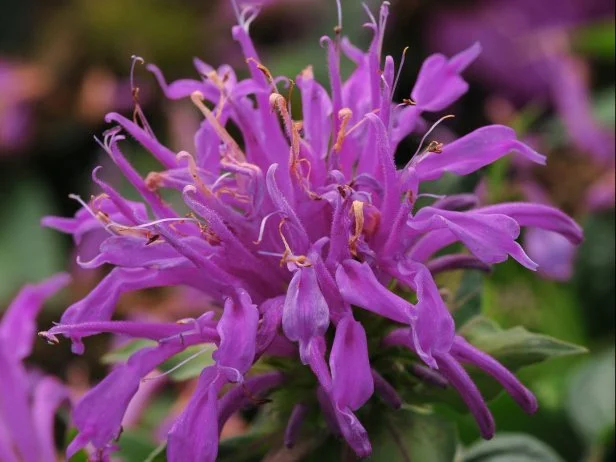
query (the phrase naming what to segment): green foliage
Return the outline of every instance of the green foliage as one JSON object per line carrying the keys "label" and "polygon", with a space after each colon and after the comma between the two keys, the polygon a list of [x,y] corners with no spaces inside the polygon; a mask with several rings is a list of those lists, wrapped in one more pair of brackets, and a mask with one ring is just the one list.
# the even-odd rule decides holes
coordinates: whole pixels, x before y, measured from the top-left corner
{"label": "green foliage", "polygon": [[126,362],[130,356],[143,348],[154,346],[156,346],[156,342],[152,340],[142,339],[139,339],[130,341],[107,353],[100,359],[103,364],[113,364]]}
{"label": "green foliage", "polygon": [[147,457],[143,462],[166,462],[167,460],[166,454],[167,444],[163,443],[153,450]]}
{"label": "green foliage", "polygon": [[563,459],[551,448],[539,440],[527,434],[502,434],[489,441],[481,441],[475,444],[465,451],[462,461],[465,462],[563,462]]}
{"label": "green foliage", "polygon": [[142,461],[147,459],[157,448],[151,436],[148,432],[141,429],[133,429],[123,432],[118,441],[119,449],[117,453],[118,457],[122,460],[129,461]]}
{"label": "green foliage", "polygon": [[575,34],[573,40],[574,46],[577,51],[589,56],[597,57],[612,62],[614,61],[615,43],[616,37],[614,20],[609,21],[605,21],[601,23],[595,23],[579,29]]}
{"label": "green foliage", "polygon": [[[196,345],[187,348],[182,352],[174,356],[162,364],[160,368],[164,373],[168,373],[170,379],[176,381],[183,381],[198,377],[202,370],[213,363],[212,354],[213,348],[205,347],[201,345]],[[155,346],[157,343],[151,340],[137,339],[129,342],[103,356],[102,362],[106,364],[112,364],[126,362],[131,355],[143,348]]]}
{"label": "green foliage", "polygon": [[[198,377],[203,369],[213,364],[212,353],[215,347],[212,345],[206,346],[200,345],[196,345],[187,348],[182,352],[174,356],[161,365],[160,368],[164,373],[168,372],[171,380],[178,381],[182,381]],[[185,364],[180,364],[185,361]]]}
{"label": "green foliage", "polygon": [[404,408],[397,411],[388,412],[379,430],[370,433],[373,450],[373,456],[367,460],[378,461],[406,462],[412,461],[453,462],[457,447],[457,434],[455,424],[451,421],[435,414],[421,413],[414,410]]}
{"label": "green foliage", "polygon": [[566,409],[576,430],[583,436],[589,445],[595,444],[609,438],[613,432],[615,421],[614,416],[616,411],[614,394],[615,384],[615,353],[613,348],[594,357],[590,358],[577,369],[571,379],[566,402]]}
{"label": "green foliage", "polygon": [[63,261],[61,239],[60,234],[53,230],[42,228],[39,223],[42,216],[53,214],[54,208],[49,199],[50,195],[44,184],[38,181],[29,178],[20,180],[12,185],[6,185],[9,189],[5,196],[11,200],[2,201],[2,209],[0,209],[0,217],[2,224],[0,228],[0,305],[14,294],[16,288],[28,282],[38,281],[62,269]]}
{"label": "green foliage", "polygon": [[525,366],[541,362],[550,358],[578,354],[586,352],[585,348],[541,334],[532,333],[520,326],[504,330],[499,327],[495,322],[482,317],[476,317],[463,326],[459,331],[469,342],[498,360],[509,369],[513,371]]}

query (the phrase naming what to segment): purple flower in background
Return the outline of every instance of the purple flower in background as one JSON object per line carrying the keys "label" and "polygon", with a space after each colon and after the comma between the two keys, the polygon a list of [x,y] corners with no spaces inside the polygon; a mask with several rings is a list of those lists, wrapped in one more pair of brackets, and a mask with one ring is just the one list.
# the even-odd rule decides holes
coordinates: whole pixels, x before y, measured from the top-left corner
{"label": "purple flower in background", "polygon": [[3,372],[0,376],[0,459],[4,462],[45,462],[57,459],[54,441],[54,416],[58,407],[68,400],[68,391],[58,380],[50,376],[39,377],[30,373],[22,363],[31,353],[35,337],[36,327],[36,317],[43,306],[44,301],[67,284],[69,280],[69,276],[61,273],[38,284],[25,286],[11,303],[0,321],[0,368]]}
{"label": "purple flower in background", "polygon": [[[167,83],[157,67],[149,66],[169,99],[190,98],[203,117],[191,152],[175,153],[158,141],[138,107],[133,121],[113,112],[105,120],[116,125],[105,133],[101,144],[143,200],[132,203],[101,179],[100,168],[93,176],[103,193],[83,204],[73,219],[46,217],[44,224],[72,234],[76,241],[103,229],[108,235],[101,243],[97,254],[79,264],[92,269],[108,263],[113,268],[92,292],[66,310],[60,323],[41,335],[54,342],[59,334],[71,339],[75,353],[84,352],[83,337],[105,332],[157,341],[157,345],[139,350],[78,402],[72,415],[79,434],[68,449],[69,456],[90,443],[104,459],[120,435],[122,419],[143,378],[164,361],[195,344],[214,349],[213,364],[202,371],[191,401],[169,431],[167,455],[170,461],[216,460],[220,430],[229,416],[251,399],[294,379],[278,371],[251,375],[251,366],[261,358],[284,357],[307,366],[315,376],[314,394],[305,398],[319,403],[331,431],[342,436],[360,458],[371,454],[369,436],[356,414],[376,390],[388,402],[400,406],[394,389],[371,366],[368,336],[357,315],[363,308],[391,321],[394,330],[377,339],[383,346],[400,345],[415,353],[439,380],[457,389],[477,420],[483,436],[490,438],[495,425],[482,396],[461,364],[471,364],[496,378],[526,412],[537,408],[535,397],[503,366],[456,335],[454,322],[434,280],[434,272],[473,267],[482,269],[511,257],[533,271],[537,266],[516,241],[523,226],[554,231],[576,245],[583,239],[580,228],[562,212],[542,205],[511,203],[475,208],[477,201],[468,195],[447,197],[419,210],[413,209],[422,183],[438,179],[444,174],[467,175],[510,153],[544,164],[544,157],[516,139],[513,129],[496,125],[479,129],[447,145],[433,141],[421,147],[405,168],[397,169],[393,157],[400,140],[417,129],[422,113],[441,110],[463,94],[467,87],[460,73],[480,52],[477,44],[449,59],[439,55],[427,59],[411,96],[418,104],[392,102],[396,77],[394,59],[380,55],[389,6],[386,2],[368,25],[374,36],[367,52],[360,52],[337,32],[334,38],[324,37],[331,87],[329,94],[314,78],[309,66],[294,81],[273,75],[260,61],[247,31],[252,18],[241,13],[232,34],[244,53],[251,77],[239,81],[230,66],[213,67],[195,60],[200,78]],[[145,288],[186,285],[209,296],[216,307],[197,318],[168,323],[112,320],[117,299],[124,293]],[[122,153],[127,134],[155,156],[162,169],[143,177]],[[292,445],[306,413],[302,400],[291,415],[285,443]],[[291,104],[282,88],[296,85],[302,97],[301,115]],[[446,262],[438,253],[453,242],[461,242],[471,253],[452,254]],[[413,304],[386,287],[393,280],[417,295]],[[342,52],[357,65],[344,82],[338,69]],[[172,206],[158,194],[163,190],[176,192],[180,205]],[[226,128],[233,123],[242,135],[234,139]]]}
{"label": "purple flower in background", "polygon": [[45,85],[44,78],[38,69],[34,69],[34,66],[17,63],[0,57],[0,153],[9,152],[23,146],[28,138],[30,126],[31,113],[30,102],[38,96]]}
{"label": "purple flower in background", "polygon": [[515,103],[525,103],[531,101],[550,102],[559,113],[574,144],[581,150],[603,164],[614,165],[614,138],[612,133],[596,121],[592,113],[589,90],[584,66],[569,50],[567,33],[575,27],[599,19],[614,18],[614,2],[607,0],[550,0],[538,2],[531,0],[497,0],[493,1],[481,1],[459,8],[448,8],[437,13],[428,21],[429,27],[426,31],[431,47],[437,50],[451,53],[476,41],[482,42],[483,52],[471,70],[473,76],[489,87],[495,94],[507,97]]}

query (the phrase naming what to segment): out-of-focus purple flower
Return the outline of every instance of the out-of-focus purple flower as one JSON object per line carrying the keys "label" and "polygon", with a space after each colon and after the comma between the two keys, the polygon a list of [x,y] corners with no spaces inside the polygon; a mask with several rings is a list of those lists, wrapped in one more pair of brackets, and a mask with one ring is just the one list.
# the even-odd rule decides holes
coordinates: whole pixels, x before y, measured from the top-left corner
{"label": "out-of-focus purple flower", "polygon": [[58,407],[68,400],[68,391],[58,380],[51,376],[35,377],[33,386],[23,362],[31,353],[35,337],[36,327],[36,318],[45,300],[70,282],[67,274],[59,274],[38,284],[25,286],[19,293],[8,308],[0,322],[0,368],[3,372],[0,376],[0,460],[8,462],[39,462],[52,461],[57,459],[54,441],[54,416]]}
{"label": "out-of-focus purple flower", "polygon": [[33,99],[37,98],[45,86],[45,78],[38,70],[31,66],[16,62],[0,57],[0,154],[14,150],[23,146],[28,139],[31,115],[31,109],[30,105]]}
{"label": "out-of-focus purple flower", "polygon": [[613,17],[615,4],[608,0],[558,0],[537,2],[532,0],[499,0],[495,1],[481,1],[459,8],[448,8],[437,13],[428,21],[429,26],[426,30],[432,49],[451,53],[476,41],[482,44],[484,51],[470,70],[473,76],[488,86],[497,94],[508,97],[518,103],[533,101],[549,102],[553,104],[561,116],[574,143],[583,151],[604,163],[614,163],[614,138],[612,133],[597,122],[592,114],[589,91],[582,64],[574,58],[569,50],[567,33],[575,27],[597,19]]}
{"label": "out-of-focus purple flower", "polygon": [[[544,157],[516,139],[513,130],[500,126],[485,127],[447,145],[431,141],[401,170],[394,164],[394,153],[401,140],[420,126],[417,122],[422,113],[441,109],[467,90],[460,73],[479,52],[476,45],[450,59],[440,56],[430,58],[410,99],[401,105],[392,101],[396,71],[393,58],[380,56],[389,5],[384,2],[377,20],[371,17],[372,42],[367,52],[361,52],[338,35],[320,41],[326,50],[331,89],[329,94],[306,68],[296,80],[302,99],[302,121],[293,120],[291,104],[280,87],[289,80],[275,77],[260,62],[247,30],[251,17],[241,13],[232,33],[245,55],[251,77],[240,81],[229,66],[215,68],[196,60],[200,78],[167,83],[159,69],[150,66],[169,99],[190,98],[205,118],[195,135],[195,151],[176,153],[159,142],[139,109],[132,121],[112,112],[106,120],[117,125],[107,131],[101,144],[144,201],[131,203],[101,179],[97,169],[94,178],[104,193],[91,199],[72,219],[49,217],[43,223],[79,238],[102,229],[109,234],[100,244],[97,254],[79,264],[92,269],[108,263],[113,269],[90,294],[67,309],[60,323],[41,335],[54,342],[59,334],[72,339],[74,352],[83,353],[82,337],[107,332],[157,341],[157,346],[141,349],[85,395],[75,408],[74,421],[80,433],[69,449],[69,454],[90,443],[104,458],[121,432],[121,421],[143,378],[165,360],[192,345],[215,346],[214,364],[204,369],[188,406],[173,424],[168,436],[168,460],[216,460],[220,429],[229,416],[246,403],[246,388],[262,394],[294,378],[275,372],[250,376],[252,366],[260,357],[283,356],[308,366],[315,377],[315,396],[305,398],[320,402],[327,423],[361,457],[371,454],[369,436],[356,414],[376,390],[394,405],[398,400],[391,386],[371,370],[367,334],[355,315],[363,308],[390,320],[399,327],[382,339],[384,345],[404,345],[460,392],[487,438],[494,433],[494,423],[482,396],[461,364],[471,363],[496,378],[528,413],[537,408],[533,395],[503,366],[456,335],[454,323],[430,270],[431,264],[441,271],[470,267],[484,268],[512,257],[533,271],[537,266],[516,241],[521,227],[531,226],[559,233],[576,245],[583,239],[580,228],[563,213],[543,205],[511,203],[475,208],[476,201],[466,195],[444,199],[413,212],[421,184],[448,173],[468,175],[512,151],[542,165]],[[212,311],[177,324],[111,320],[120,295],[145,288],[186,285],[209,296],[221,314]],[[128,162],[119,145],[127,133],[157,158],[162,170],[144,177]],[[459,256],[443,263],[438,251],[458,240],[474,254]],[[180,192],[187,214],[161,199],[161,189]],[[340,53],[346,53],[357,66],[344,82],[339,71]],[[392,280],[418,295],[413,304],[386,287]],[[292,441],[303,419],[300,406],[292,415],[288,435]],[[226,129],[229,123],[238,128],[242,136],[235,140]]]}

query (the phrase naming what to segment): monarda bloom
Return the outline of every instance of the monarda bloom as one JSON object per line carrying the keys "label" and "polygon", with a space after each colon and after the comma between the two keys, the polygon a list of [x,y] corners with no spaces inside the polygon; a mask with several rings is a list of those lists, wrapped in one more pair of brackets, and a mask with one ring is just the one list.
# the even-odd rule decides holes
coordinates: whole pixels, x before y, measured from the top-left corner
{"label": "monarda bloom", "polygon": [[[294,386],[299,377],[271,364],[296,364],[299,370],[312,371],[311,385],[290,414],[285,443],[293,445],[306,414],[318,403],[331,432],[342,436],[359,457],[371,455],[370,437],[355,413],[377,392],[395,407],[401,403],[395,389],[371,366],[372,344],[383,354],[388,346],[404,347],[426,364],[422,374],[456,389],[476,419],[484,438],[494,434],[494,421],[478,389],[462,365],[470,363],[495,378],[527,413],[538,406],[534,396],[504,366],[457,335],[453,320],[434,280],[435,273],[462,268],[485,268],[512,258],[531,270],[538,268],[516,241],[524,225],[558,232],[575,244],[582,240],[581,230],[568,216],[548,206],[511,202],[479,208],[473,195],[448,196],[417,209],[420,186],[448,174],[468,175],[512,152],[540,164],[546,159],[517,139],[512,128],[487,125],[445,146],[435,141],[420,147],[408,164],[398,169],[393,161],[396,148],[406,136],[424,128],[422,114],[441,111],[466,92],[468,86],[460,74],[481,52],[478,44],[452,57],[433,55],[424,62],[410,96],[402,105],[391,100],[397,76],[393,58],[380,56],[388,10],[387,2],[367,25],[374,35],[367,53],[359,50],[342,37],[339,25],[333,38],[323,37],[330,80],[329,92],[315,80],[309,66],[294,81],[273,75],[260,61],[247,32],[253,17],[241,13],[232,34],[245,55],[250,77],[239,81],[231,67],[194,62],[201,78],[167,83],[158,68],[149,66],[170,99],[190,98],[204,118],[194,138],[194,152],[173,152],[158,141],[138,107],[133,121],[113,112],[105,120],[115,125],[106,132],[101,144],[142,198],[141,202],[128,201],[102,179],[98,168],[92,178],[103,190],[70,219],[47,217],[44,224],[74,235],[76,242],[95,229],[108,231],[96,257],[79,263],[87,269],[110,264],[111,271],[90,294],[67,309],[60,323],[41,335],[54,342],[59,334],[71,339],[75,353],[83,352],[82,338],[104,332],[157,341],[157,345],[139,350],[83,397],[72,412],[79,433],[68,449],[69,455],[89,444],[104,458],[120,434],[122,417],[145,376],[169,358],[194,345],[215,346],[212,365],[203,370],[191,400],[168,432],[167,456],[170,461],[215,461],[221,427],[234,412],[270,390]],[[212,308],[199,317],[168,324],[112,320],[117,299],[126,291],[177,285],[191,286],[210,297]],[[142,176],[122,153],[125,136],[131,136],[157,159],[162,170]],[[367,316],[386,324],[379,339],[368,335],[360,320]],[[355,64],[355,70],[343,82],[339,64],[342,53]],[[301,95],[301,112],[292,106],[287,95],[295,86]],[[469,252],[442,255],[441,249],[460,242]],[[161,198],[164,189],[180,194],[175,207]],[[255,362],[266,365],[251,374]]]}
{"label": "monarda bloom", "polygon": [[54,438],[54,416],[59,406],[68,401],[68,389],[54,377],[44,376],[39,372],[26,368],[24,361],[32,352],[36,329],[36,318],[43,306],[44,301],[67,284],[69,279],[67,274],[58,274],[38,284],[27,285],[17,295],[0,320],[0,409],[0,461],[5,462],[47,462],[57,460]]}

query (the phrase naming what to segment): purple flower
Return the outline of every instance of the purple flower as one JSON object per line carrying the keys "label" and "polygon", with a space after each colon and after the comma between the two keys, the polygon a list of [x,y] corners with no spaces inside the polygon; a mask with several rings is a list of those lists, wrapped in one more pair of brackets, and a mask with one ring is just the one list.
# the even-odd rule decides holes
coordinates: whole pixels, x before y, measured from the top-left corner
{"label": "purple flower", "polygon": [[[102,229],[110,235],[101,242],[98,254],[80,265],[91,268],[107,263],[114,268],[90,294],[67,309],[58,325],[42,334],[52,341],[60,334],[71,339],[76,353],[83,352],[82,338],[103,331],[156,340],[159,345],[139,351],[86,395],[73,411],[79,434],[69,452],[90,443],[104,456],[120,434],[122,418],[142,379],[163,361],[191,345],[214,344],[213,365],[203,370],[191,400],[168,434],[168,460],[215,460],[220,429],[228,417],[247,402],[246,389],[262,394],[295,378],[277,371],[253,376],[250,369],[258,359],[278,356],[308,367],[315,377],[313,393],[298,402],[287,429],[288,445],[298,436],[307,402],[319,403],[331,431],[342,436],[361,458],[372,452],[368,434],[357,415],[375,390],[396,408],[401,401],[392,386],[371,367],[369,340],[406,347],[459,391],[487,437],[493,435],[494,423],[481,394],[461,365],[469,362],[495,377],[526,411],[535,411],[534,397],[508,370],[455,334],[455,325],[431,272],[471,267],[486,268],[511,257],[532,270],[537,266],[516,241],[523,225],[557,232],[576,245],[582,238],[581,229],[562,212],[538,204],[503,204],[474,209],[478,201],[468,195],[449,197],[417,211],[413,209],[422,183],[437,179],[446,172],[464,176],[514,151],[541,165],[546,159],[516,139],[513,130],[500,126],[485,127],[447,145],[431,141],[402,170],[395,167],[394,152],[403,137],[415,130],[422,112],[441,110],[467,90],[460,73],[478,53],[476,45],[449,60],[441,56],[429,58],[412,93],[416,106],[393,102],[395,68],[392,57],[381,58],[381,46],[389,8],[386,2],[368,26],[375,35],[365,54],[340,37],[321,39],[327,54],[331,94],[315,81],[309,67],[296,79],[302,99],[302,121],[293,120],[291,105],[280,88],[290,80],[273,76],[259,60],[248,33],[249,20],[241,14],[232,32],[245,54],[251,76],[240,82],[230,67],[215,68],[196,61],[201,78],[167,83],[158,69],[150,67],[171,99],[190,98],[205,118],[195,136],[195,153],[174,153],[157,140],[140,110],[133,121],[113,113],[106,119],[118,125],[107,131],[101,144],[141,196],[144,203],[129,202],[95,175],[103,193],[85,204],[73,219],[46,218],[45,224],[80,237]],[[172,324],[112,320],[116,302],[121,294],[143,288],[186,285],[210,297],[216,309],[195,319]],[[157,158],[162,168],[144,178],[130,163],[119,146],[128,134]],[[358,314],[362,308],[389,320],[396,330],[378,339],[368,339]],[[444,261],[436,252],[458,240],[473,254],[458,254]],[[353,73],[343,82],[338,66],[342,51],[357,64]],[[386,287],[392,279],[418,296],[413,304]],[[161,198],[159,190],[176,190],[184,205],[175,209]],[[242,134],[235,140],[226,129],[230,123]]]}
{"label": "purple flower", "polygon": [[602,127],[592,113],[591,101],[584,66],[573,54],[568,45],[568,33],[577,26],[586,24],[599,19],[608,19],[614,15],[614,3],[607,0],[547,0],[540,2],[529,0],[494,0],[474,2],[471,6],[465,5],[460,8],[449,8],[437,12],[427,22],[426,34],[432,48],[439,51],[454,52],[477,41],[481,41],[484,51],[471,70],[473,76],[487,85],[496,95],[505,96],[515,103],[525,103],[530,101],[551,103],[560,115],[575,146],[601,163],[614,165],[614,137],[607,127]]}
{"label": "purple flower", "polygon": [[0,368],[2,372],[0,379],[0,460],[8,462],[40,462],[56,460],[56,451],[54,441],[54,416],[56,411],[68,398],[67,390],[58,380],[50,376],[35,379],[34,385],[23,362],[31,353],[35,336],[36,326],[35,320],[45,300],[70,282],[67,274],[59,274],[35,285],[27,285],[19,293],[8,308],[0,322]]}

